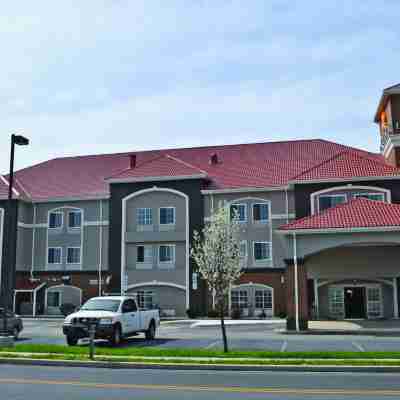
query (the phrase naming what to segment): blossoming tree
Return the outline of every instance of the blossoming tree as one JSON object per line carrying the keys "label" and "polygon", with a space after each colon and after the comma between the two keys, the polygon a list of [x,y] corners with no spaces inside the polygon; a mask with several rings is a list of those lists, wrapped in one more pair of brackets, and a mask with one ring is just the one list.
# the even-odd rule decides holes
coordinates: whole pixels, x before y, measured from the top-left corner
{"label": "blossoming tree", "polygon": [[203,279],[207,282],[209,290],[214,294],[220,316],[223,341],[224,348],[224,352],[228,352],[228,347],[224,317],[226,302],[231,286],[237,281],[241,274],[240,245],[238,217],[236,214],[231,215],[229,207],[222,207],[212,214],[209,221],[201,233],[195,231],[191,255],[197,264],[198,270]]}

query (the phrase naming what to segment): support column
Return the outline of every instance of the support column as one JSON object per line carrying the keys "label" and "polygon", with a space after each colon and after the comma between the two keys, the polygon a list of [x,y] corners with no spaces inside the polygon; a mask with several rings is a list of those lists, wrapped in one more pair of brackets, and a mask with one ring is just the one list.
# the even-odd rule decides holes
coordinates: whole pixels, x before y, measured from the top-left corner
{"label": "support column", "polygon": [[[309,317],[308,302],[307,277],[307,270],[303,258],[297,258],[298,304],[298,328],[300,331],[308,329],[308,321]],[[297,330],[296,317],[295,278],[295,266],[294,259],[286,259],[285,261],[287,266],[285,274],[287,307],[287,330]]]}
{"label": "support column", "polygon": [[36,290],[34,290],[33,293],[33,317],[36,317],[36,302],[37,298],[36,293],[37,295]]}
{"label": "support column", "polygon": [[319,303],[318,286],[318,279],[316,278],[313,280],[314,284],[314,293],[315,311],[316,316],[315,314],[316,319],[319,319]]}
{"label": "support column", "polygon": [[398,297],[398,292],[397,277],[396,277],[394,278],[393,279],[393,293],[394,311],[394,318],[398,319],[399,318],[399,314]]}

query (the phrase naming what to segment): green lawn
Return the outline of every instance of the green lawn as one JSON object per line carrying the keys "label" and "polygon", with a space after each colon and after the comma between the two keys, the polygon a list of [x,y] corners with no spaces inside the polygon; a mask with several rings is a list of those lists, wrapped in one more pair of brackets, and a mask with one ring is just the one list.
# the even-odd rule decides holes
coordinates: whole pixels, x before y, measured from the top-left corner
{"label": "green lawn", "polygon": [[[364,359],[381,359],[400,360],[400,352],[322,352],[318,351],[312,352],[292,352],[260,351],[232,351],[226,354],[219,350],[191,349],[165,349],[145,347],[146,348],[126,347],[113,348],[111,347],[96,347],[95,351],[97,356],[108,356],[163,357],[188,357],[221,358],[225,357],[234,358],[254,358],[277,359]],[[44,353],[68,355],[87,355],[89,350],[87,346],[83,346],[70,347],[62,345],[28,344],[18,344],[12,348],[0,348],[0,352],[27,353]]]}

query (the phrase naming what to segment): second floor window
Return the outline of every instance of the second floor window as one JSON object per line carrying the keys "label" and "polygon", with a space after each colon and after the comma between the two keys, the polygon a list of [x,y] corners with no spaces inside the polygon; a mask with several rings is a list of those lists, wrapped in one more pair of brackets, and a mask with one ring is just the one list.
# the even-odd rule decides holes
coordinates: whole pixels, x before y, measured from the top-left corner
{"label": "second floor window", "polygon": [[151,264],[153,261],[153,251],[152,246],[137,246],[137,263],[144,263]]}
{"label": "second floor window", "polygon": [[71,228],[80,228],[82,223],[82,212],[80,211],[70,211],[68,214],[68,227]]}
{"label": "second floor window", "polygon": [[160,225],[171,225],[175,224],[175,208],[173,207],[161,207],[159,211],[159,221]]}
{"label": "second floor window", "polygon": [[61,264],[62,262],[62,249],[60,248],[50,247],[52,248],[48,248],[48,264]]}
{"label": "second floor window", "polygon": [[253,250],[254,254],[254,260],[257,262],[261,262],[269,260],[271,257],[271,247],[269,242],[254,242],[253,246],[254,246]]}
{"label": "second floor window", "polygon": [[49,228],[53,229],[62,228],[63,222],[63,213],[61,212],[51,212],[49,215]]}
{"label": "second floor window", "polygon": [[80,264],[81,262],[81,250],[82,249],[78,248],[73,247],[75,248],[68,248],[67,251],[67,264]]}
{"label": "second floor window", "polygon": [[267,223],[269,219],[269,209],[268,204],[264,203],[259,203],[261,204],[253,204],[253,221],[257,223]]}
{"label": "second floor window", "polygon": [[230,207],[230,215],[232,220],[236,215],[237,217],[239,222],[246,222],[247,220],[247,209],[246,204],[232,204]]}
{"label": "second floor window", "polygon": [[160,245],[159,248],[159,263],[169,263],[171,264],[175,262],[175,246],[171,245]]}
{"label": "second floor window", "polygon": [[150,208],[138,208],[137,211],[137,225],[152,225],[152,209]]}
{"label": "second floor window", "polygon": [[347,201],[347,196],[344,194],[338,194],[336,195],[321,195],[318,200],[319,209],[319,213],[329,208],[334,207]]}

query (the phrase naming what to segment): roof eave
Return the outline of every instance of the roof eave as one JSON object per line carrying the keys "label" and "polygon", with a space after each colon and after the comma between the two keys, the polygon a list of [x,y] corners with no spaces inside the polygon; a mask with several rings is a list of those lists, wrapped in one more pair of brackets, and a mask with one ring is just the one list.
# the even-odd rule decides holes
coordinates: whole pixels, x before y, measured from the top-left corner
{"label": "roof eave", "polygon": [[391,232],[400,231],[400,226],[381,226],[379,227],[364,227],[342,228],[335,228],[313,229],[302,228],[292,229],[280,229],[276,230],[277,233],[286,235],[295,233],[300,235],[315,234],[324,234],[347,233],[357,233],[380,232]]}
{"label": "roof eave", "polygon": [[115,178],[107,179],[106,181],[111,184],[118,183],[128,183],[160,181],[186,180],[195,179],[204,179],[209,176],[205,174],[195,174],[193,175],[188,175],[166,176],[151,176],[147,177],[127,178]]}
{"label": "roof eave", "polygon": [[355,182],[359,181],[382,180],[391,180],[400,179],[400,175],[389,175],[385,176],[366,176],[346,178],[331,178],[321,179],[299,180],[295,180],[289,182],[292,184],[304,184],[319,183],[342,182]]}

